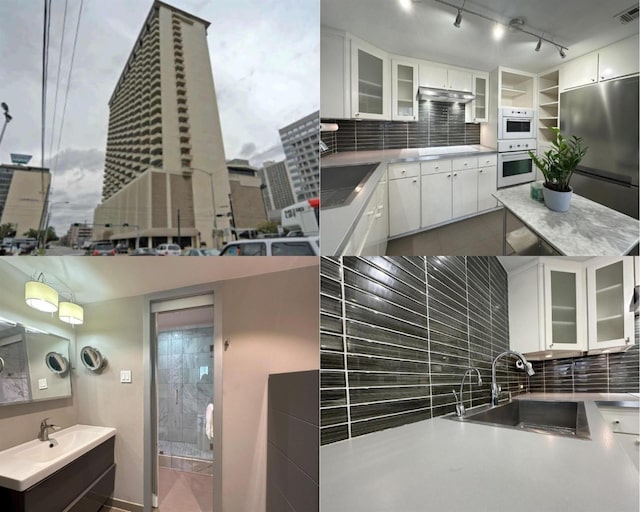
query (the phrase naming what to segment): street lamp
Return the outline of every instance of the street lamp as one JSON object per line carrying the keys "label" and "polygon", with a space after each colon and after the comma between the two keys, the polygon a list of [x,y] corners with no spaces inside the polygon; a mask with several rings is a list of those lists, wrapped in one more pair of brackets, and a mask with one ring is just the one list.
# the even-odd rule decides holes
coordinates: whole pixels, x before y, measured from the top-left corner
{"label": "street lamp", "polygon": [[1,142],[5,132],[6,126],[12,119],[12,117],[9,113],[9,108],[7,104],[3,102],[0,105],[2,109],[4,112],[5,121],[1,132],[0,133],[0,144]]}
{"label": "street lamp", "polygon": [[219,249],[218,238],[217,212],[216,208],[215,199],[213,179],[213,173],[199,168],[191,167],[184,167],[182,171],[184,176],[190,176],[192,173],[192,171],[198,171],[203,173],[209,176],[211,191],[213,211],[213,218],[214,240],[214,245],[216,249]]}

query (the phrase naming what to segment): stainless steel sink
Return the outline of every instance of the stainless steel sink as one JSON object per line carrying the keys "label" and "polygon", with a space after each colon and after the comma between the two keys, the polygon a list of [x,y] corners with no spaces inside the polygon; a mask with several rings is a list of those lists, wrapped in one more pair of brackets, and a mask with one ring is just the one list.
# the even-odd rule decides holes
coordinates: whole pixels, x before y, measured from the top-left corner
{"label": "stainless steel sink", "polygon": [[367,164],[329,167],[323,166],[321,169],[321,209],[328,209],[347,205],[352,201],[369,177],[378,166],[379,162]]}
{"label": "stainless steel sink", "polygon": [[570,402],[523,400],[516,400],[497,406],[483,406],[468,410],[465,416],[459,417],[454,413],[444,417],[456,421],[483,424],[532,432],[587,439],[591,439],[584,402]]}

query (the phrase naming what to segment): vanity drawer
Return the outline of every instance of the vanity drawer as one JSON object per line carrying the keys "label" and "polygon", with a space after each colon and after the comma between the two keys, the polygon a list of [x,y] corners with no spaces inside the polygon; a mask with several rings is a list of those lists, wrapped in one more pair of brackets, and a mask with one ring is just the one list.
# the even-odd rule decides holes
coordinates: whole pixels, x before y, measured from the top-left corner
{"label": "vanity drawer", "polygon": [[444,172],[450,172],[452,169],[452,161],[444,159],[442,160],[434,160],[423,162],[421,164],[421,172],[423,175],[439,173]]}
{"label": "vanity drawer", "polygon": [[478,157],[478,167],[483,168],[481,167],[486,167],[493,166],[497,165],[497,155],[495,154],[488,154],[490,155],[486,155]]}
{"label": "vanity drawer", "polygon": [[457,170],[473,169],[478,167],[478,157],[469,157],[467,158],[460,158],[452,160],[452,170],[456,171]]}
{"label": "vanity drawer", "polygon": [[418,176],[420,172],[420,162],[411,162],[409,163],[399,163],[389,164],[388,168],[389,174],[389,179],[391,180]]}

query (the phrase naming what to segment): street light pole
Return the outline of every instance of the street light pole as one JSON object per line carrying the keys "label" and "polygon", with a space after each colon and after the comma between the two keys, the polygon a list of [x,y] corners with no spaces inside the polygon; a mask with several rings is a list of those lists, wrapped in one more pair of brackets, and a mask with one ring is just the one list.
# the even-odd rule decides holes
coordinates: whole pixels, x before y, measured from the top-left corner
{"label": "street light pole", "polygon": [[7,104],[3,102],[1,106],[4,111],[5,122],[4,122],[2,130],[0,133],[0,144],[1,144],[5,131],[7,124],[12,120],[12,116],[9,113],[9,108]]}
{"label": "street light pole", "polygon": [[205,170],[193,167],[185,167],[183,170],[183,174],[189,175],[189,171],[198,171],[203,173],[209,176],[211,192],[213,212],[214,244],[215,248],[219,250],[218,236],[217,213],[215,199],[213,179],[213,173]]}

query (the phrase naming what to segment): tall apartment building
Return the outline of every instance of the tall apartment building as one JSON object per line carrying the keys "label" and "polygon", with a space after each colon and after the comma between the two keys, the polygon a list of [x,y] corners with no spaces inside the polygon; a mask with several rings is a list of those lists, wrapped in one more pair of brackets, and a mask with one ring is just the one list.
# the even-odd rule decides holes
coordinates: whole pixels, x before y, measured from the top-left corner
{"label": "tall apartment building", "polygon": [[319,163],[319,112],[315,112],[279,130],[281,140],[286,156],[286,163],[290,173],[291,181],[294,191],[296,202],[311,198],[319,197],[320,192],[319,177],[320,168]]}
{"label": "tall apartment building", "polygon": [[50,186],[51,177],[49,169],[18,165],[2,164],[0,168],[0,224],[11,224],[17,231],[17,236],[31,229],[38,230],[43,216],[44,206],[44,201]]}
{"label": "tall apartment building", "polygon": [[214,85],[206,37],[208,22],[160,1],[155,0],[109,101],[110,111],[102,199],[94,214],[94,239],[109,238],[115,241],[127,241],[132,245],[138,237],[142,246],[156,246],[161,243],[181,240],[195,246],[204,241],[212,247],[216,226],[219,240],[230,237],[229,211],[229,185]]}
{"label": "tall apartment building", "polygon": [[264,183],[266,187],[265,191],[269,198],[268,209],[278,211],[296,202],[294,195],[289,173],[287,169],[285,161],[275,162],[270,161],[263,164],[262,175]]}
{"label": "tall apartment building", "polygon": [[234,228],[240,231],[248,229],[254,229],[261,224],[267,221],[267,215],[262,190],[262,181],[258,175],[258,169],[250,165],[248,160],[238,159],[234,159],[227,162],[228,174],[231,192],[231,201],[233,216]]}

